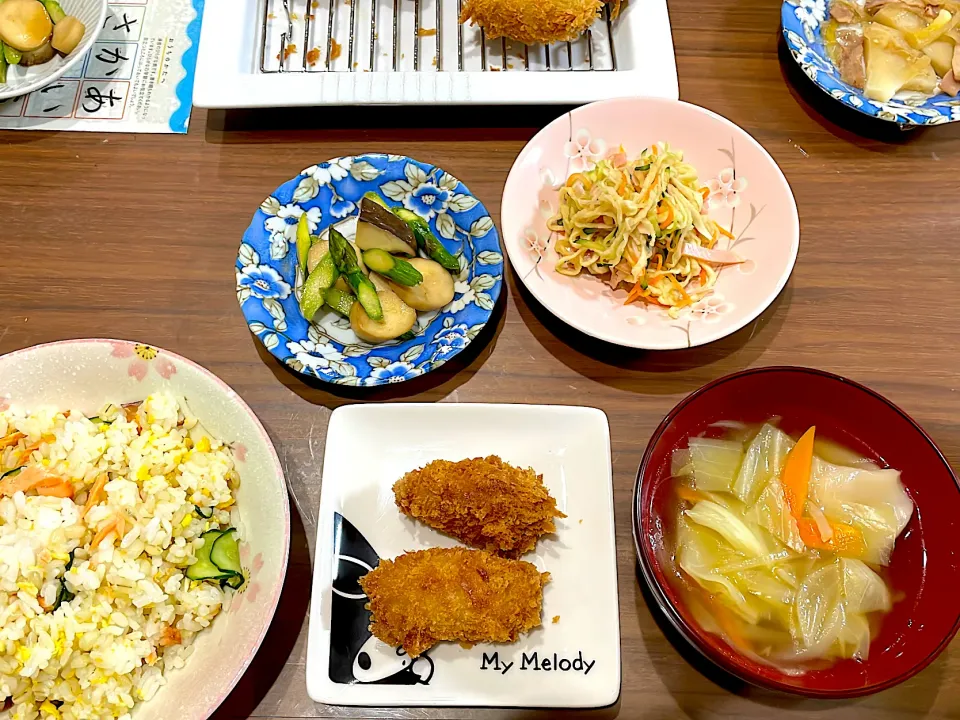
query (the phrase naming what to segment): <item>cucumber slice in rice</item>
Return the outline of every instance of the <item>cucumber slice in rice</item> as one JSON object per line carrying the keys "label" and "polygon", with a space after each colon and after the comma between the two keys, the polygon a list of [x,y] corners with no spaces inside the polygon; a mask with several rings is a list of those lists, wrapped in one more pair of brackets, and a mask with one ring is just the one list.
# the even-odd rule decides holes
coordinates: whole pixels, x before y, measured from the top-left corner
{"label": "cucumber slice in rice", "polygon": [[225,572],[211,561],[211,553],[214,545],[223,533],[219,530],[211,530],[200,535],[204,541],[203,545],[196,552],[197,561],[186,569],[186,577],[192,580],[203,580],[222,579],[235,574],[231,572]]}
{"label": "cucumber slice in rice", "polygon": [[213,542],[210,554],[210,560],[222,573],[241,574],[242,570],[239,553],[239,546],[235,536],[236,528],[228,528],[219,535]]}
{"label": "cucumber slice in rice", "polygon": [[229,587],[235,590],[241,588],[246,581],[246,578],[241,574],[236,574],[221,581],[221,585]]}

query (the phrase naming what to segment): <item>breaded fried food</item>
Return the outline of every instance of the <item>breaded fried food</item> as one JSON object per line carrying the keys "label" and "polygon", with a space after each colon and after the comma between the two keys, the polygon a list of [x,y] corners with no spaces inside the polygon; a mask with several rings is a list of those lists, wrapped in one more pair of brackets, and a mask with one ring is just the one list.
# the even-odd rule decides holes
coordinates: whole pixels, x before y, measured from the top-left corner
{"label": "breaded fried food", "polygon": [[369,630],[378,638],[392,647],[401,646],[410,657],[416,657],[441,641],[454,641],[468,646],[478,643],[515,642],[521,634],[541,625],[542,589],[549,579],[549,573],[540,573],[535,566],[524,561],[503,559],[481,551],[458,548],[432,548],[402,555],[393,560],[381,560],[377,567],[358,581],[369,600],[366,607],[373,615]]}
{"label": "breaded fried food", "polygon": [[433,461],[421,469],[410,472],[394,484],[395,502],[402,512],[456,538],[465,544],[510,558],[515,558],[534,549],[539,538],[545,534],[556,532],[554,519],[566,517],[556,506],[556,502],[533,469],[520,469],[503,462],[497,455],[454,462],[443,460]]}
{"label": "breaded fried food", "polygon": [[597,17],[603,5],[604,0],[467,0],[463,7],[460,18],[461,23],[472,22],[483,28],[488,38],[493,39],[503,36],[529,45],[574,40],[584,33]]}

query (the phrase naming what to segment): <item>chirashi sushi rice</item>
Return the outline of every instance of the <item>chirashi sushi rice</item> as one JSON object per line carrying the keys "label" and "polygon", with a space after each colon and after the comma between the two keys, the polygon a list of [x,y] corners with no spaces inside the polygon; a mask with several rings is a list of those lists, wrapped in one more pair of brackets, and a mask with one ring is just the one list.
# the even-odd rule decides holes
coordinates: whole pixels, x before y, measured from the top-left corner
{"label": "chirashi sushi rice", "polygon": [[0,698],[13,720],[93,718],[127,718],[137,703],[150,700],[164,683],[164,672],[187,664],[193,640],[214,620],[233,591],[215,582],[190,581],[185,574],[203,545],[202,532],[240,525],[233,499],[240,482],[230,449],[204,433],[185,405],[169,394],[154,394],[137,406],[109,406],[96,418],[52,408],[27,411],[14,406],[0,413],[0,474],[23,467],[0,480]]}

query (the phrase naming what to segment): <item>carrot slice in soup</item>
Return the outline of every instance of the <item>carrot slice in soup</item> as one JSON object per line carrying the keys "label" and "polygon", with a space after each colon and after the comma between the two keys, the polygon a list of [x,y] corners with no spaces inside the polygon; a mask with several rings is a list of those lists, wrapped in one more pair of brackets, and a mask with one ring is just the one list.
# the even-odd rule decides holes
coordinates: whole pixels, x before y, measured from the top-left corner
{"label": "carrot slice in soup", "polygon": [[787,456],[782,474],[782,483],[785,498],[791,514],[798,519],[802,516],[807,500],[813,455],[815,431],[815,427],[811,427],[801,437]]}
{"label": "carrot slice in soup", "polygon": [[823,540],[815,522],[809,518],[801,518],[797,520],[799,532],[801,539],[807,547],[831,551],[845,557],[860,558],[866,553],[866,545],[862,532],[854,526],[844,523],[829,521],[833,534],[829,540]]}

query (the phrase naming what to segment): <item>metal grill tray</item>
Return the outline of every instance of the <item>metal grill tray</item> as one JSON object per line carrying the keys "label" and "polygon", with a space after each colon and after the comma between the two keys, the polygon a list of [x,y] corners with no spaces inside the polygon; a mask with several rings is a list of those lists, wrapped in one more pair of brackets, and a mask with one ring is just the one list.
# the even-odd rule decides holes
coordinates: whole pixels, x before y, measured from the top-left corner
{"label": "metal grill tray", "polygon": [[365,104],[516,104],[577,103],[619,96],[648,95],[677,99],[677,78],[666,0],[632,0],[616,20],[606,11],[576,42],[529,46],[508,39],[488,39],[480,28],[458,23],[463,0],[206,0],[193,99],[198,107],[225,108]]}

